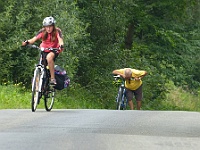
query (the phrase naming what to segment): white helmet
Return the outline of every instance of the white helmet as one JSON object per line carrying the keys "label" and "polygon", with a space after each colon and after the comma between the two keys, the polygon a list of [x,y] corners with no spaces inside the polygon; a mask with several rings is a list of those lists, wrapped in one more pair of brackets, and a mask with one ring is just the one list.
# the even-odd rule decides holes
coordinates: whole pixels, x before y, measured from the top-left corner
{"label": "white helmet", "polygon": [[43,21],[43,26],[47,26],[54,25],[56,22],[54,18],[50,16],[51,17],[46,17]]}

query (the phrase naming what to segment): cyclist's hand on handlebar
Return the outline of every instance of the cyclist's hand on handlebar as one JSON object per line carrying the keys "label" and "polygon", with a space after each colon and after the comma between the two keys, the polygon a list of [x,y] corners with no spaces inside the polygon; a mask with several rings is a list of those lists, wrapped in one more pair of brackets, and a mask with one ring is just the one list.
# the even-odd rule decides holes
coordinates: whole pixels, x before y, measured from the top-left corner
{"label": "cyclist's hand on handlebar", "polygon": [[22,42],[22,46],[25,46],[29,44],[28,40],[26,40]]}
{"label": "cyclist's hand on handlebar", "polygon": [[61,53],[64,49],[64,46],[62,45],[60,45],[59,50],[58,49],[57,53]]}
{"label": "cyclist's hand on handlebar", "polygon": [[21,46],[26,46],[26,43],[23,41]]}
{"label": "cyclist's hand on handlebar", "polygon": [[61,53],[61,50],[57,50],[56,54],[57,52],[57,54]]}
{"label": "cyclist's hand on handlebar", "polygon": [[126,79],[124,74],[123,74],[121,75],[120,76],[124,79]]}

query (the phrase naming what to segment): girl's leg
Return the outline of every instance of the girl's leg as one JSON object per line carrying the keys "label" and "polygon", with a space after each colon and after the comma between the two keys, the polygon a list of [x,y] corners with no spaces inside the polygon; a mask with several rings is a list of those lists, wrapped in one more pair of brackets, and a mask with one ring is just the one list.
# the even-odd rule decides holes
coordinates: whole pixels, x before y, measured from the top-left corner
{"label": "girl's leg", "polygon": [[54,67],[54,60],[55,54],[53,52],[49,52],[51,53],[48,53],[46,58],[48,63],[49,68],[51,77],[52,80],[50,80],[54,83],[52,84],[56,84],[55,76]]}

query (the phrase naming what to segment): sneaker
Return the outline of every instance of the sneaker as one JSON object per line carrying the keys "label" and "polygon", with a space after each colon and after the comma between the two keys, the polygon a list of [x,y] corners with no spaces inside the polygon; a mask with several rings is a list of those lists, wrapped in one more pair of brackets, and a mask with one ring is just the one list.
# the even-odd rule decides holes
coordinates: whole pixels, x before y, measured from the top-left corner
{"label": "sneaker", "polygon": [[57,83],[56,84],[56,79],[51,79],[50,84],[52,85],[56,85]]}

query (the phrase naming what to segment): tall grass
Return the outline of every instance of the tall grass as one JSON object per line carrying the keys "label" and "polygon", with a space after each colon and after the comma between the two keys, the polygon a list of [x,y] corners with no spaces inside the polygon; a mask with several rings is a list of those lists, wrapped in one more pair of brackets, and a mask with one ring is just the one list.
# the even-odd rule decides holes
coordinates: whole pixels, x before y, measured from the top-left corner
{"label": "tall grass", "polygon": [[199,90],[198,94],[195,94],[191,92],[189,92],[180,87],[176,87],[173,83],[174,82],[169,82],[166,86],[168,87],[169,91],[169,93],[165,96],[167,97],[166,100],[162,101],[162,105],[163,105],[165,109],[172,110],[177,110],[194,111],[200,111],[200,97]]}

